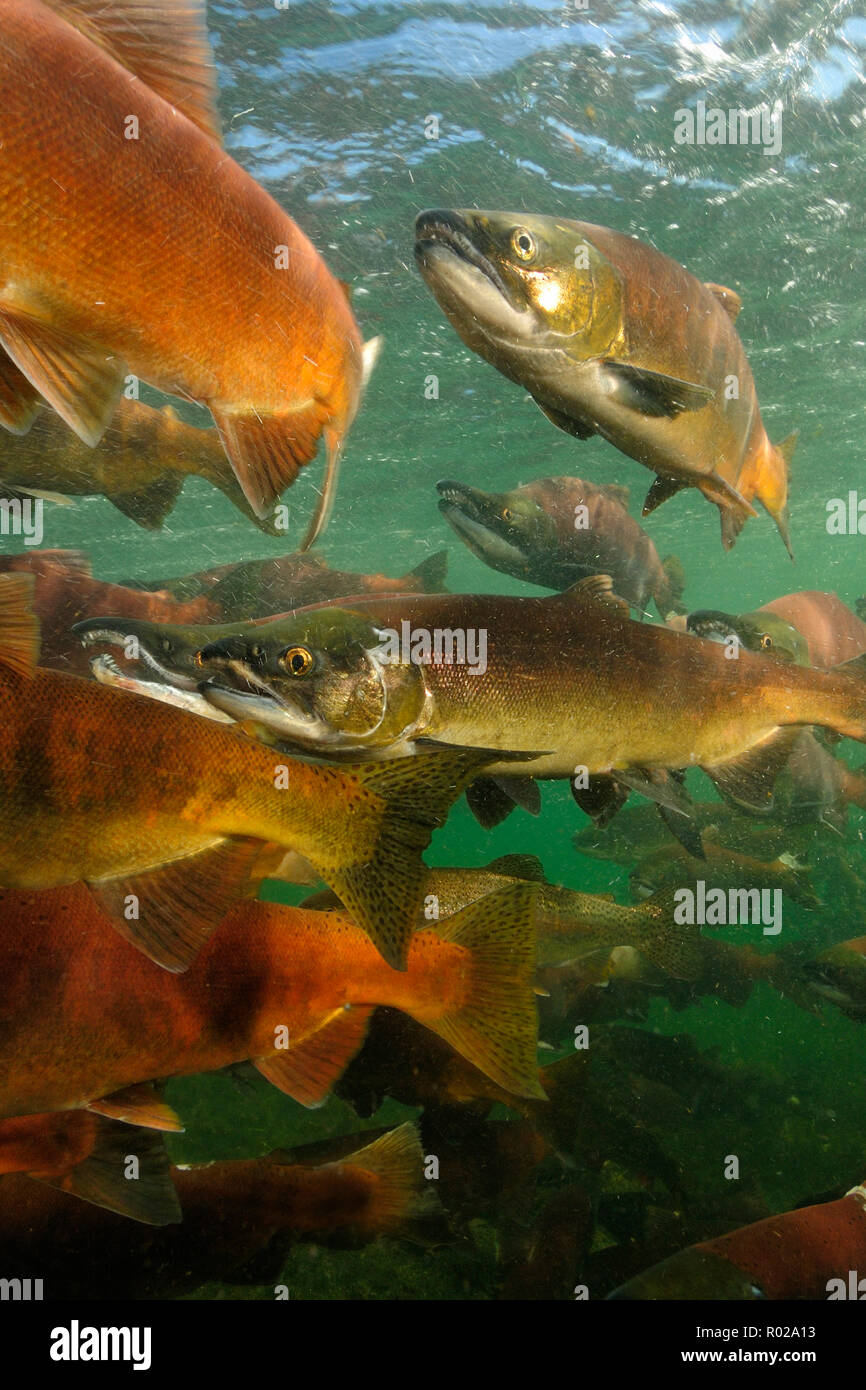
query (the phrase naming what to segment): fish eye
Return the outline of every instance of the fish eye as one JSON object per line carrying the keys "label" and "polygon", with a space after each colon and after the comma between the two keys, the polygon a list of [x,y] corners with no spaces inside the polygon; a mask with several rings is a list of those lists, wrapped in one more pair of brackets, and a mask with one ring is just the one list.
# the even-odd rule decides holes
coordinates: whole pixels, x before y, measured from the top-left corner
{"label": "fish eye", "polygon": [[526,262],[531,261],[536,256],[536,243],[534,238],[528,230],[518,227],[513,232],[511,238],[512,249],[519,260]]}
{"label": "fish eye", "polygon": [[768,634],[762,634],[760,640],[760,645],[762,650],[769,650],[773,648],[773,642],[772,637]]}
{"label": "fish eye", "polygon": [[304,647],[294,646],[285,650],[279,658],[280,664],[293,676],[303,676],[309,674],[315,665],[314,657],[310,651]]}
{"label": "fish eye", "polygon": [[502,520],[509,524],[513,519],[514,513],[510,508],[506,507],[502,511]]}

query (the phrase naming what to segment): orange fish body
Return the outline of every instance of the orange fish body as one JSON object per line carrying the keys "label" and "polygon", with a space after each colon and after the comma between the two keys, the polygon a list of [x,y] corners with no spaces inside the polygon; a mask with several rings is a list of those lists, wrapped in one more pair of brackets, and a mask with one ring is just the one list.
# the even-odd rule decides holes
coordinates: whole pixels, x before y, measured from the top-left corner
{"label": "orange fish body", "polygon": [[0,342],[14,365],[0,373],[0,419],[20,432],[32,415],[33,395],[21,381],[21,373],[88,443],[96,444],[113,412],[126,374],[209,406],[248,500],[260,516],[314,454],[321,434],[334,454],[357,408],[362,376],[361,340],[345,295],[308,239],[268,194],[224,152],[198,109],[188,116],[133,75],[101,40],[98,12],[91,14],[96,43],[41,0],[5,0],[0,60],[2,172],[0,181]]}
{"label": "orange fish body", "polygon": [[319,1103],[360,1046],[371,1009],[378,1003],[405,1010],[463,1051],[501,1083],[530,1095],[539,1094],[535,1072],[534,939],[529,885],[506,891],[413,938],[405,973],[388,967],[362,931],[345,917],[253,902],[239,903],[184,975],[167,973],[135,951],[108,927],[85,887],[42,892],[9,892],[0,896],[0,990],[4,1025],[0,1114],[17,1115],[80,1107],[153,1078],[213,1070],[252,1059],[267,1078],[304,1103]]}

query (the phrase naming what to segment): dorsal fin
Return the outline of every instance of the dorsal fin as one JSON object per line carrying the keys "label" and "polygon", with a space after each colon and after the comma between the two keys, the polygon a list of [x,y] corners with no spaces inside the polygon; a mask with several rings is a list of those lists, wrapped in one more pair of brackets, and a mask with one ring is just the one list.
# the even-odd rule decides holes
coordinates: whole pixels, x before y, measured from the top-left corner
{"label": "dorsal fin", "polygon": [[199,0],[112,0],[45,0],[50,8],[183,114],[209,136],[221,143],[221,134],[216,102],[216,78],[205,18],[205,5]]}
{"label": "dorsal fin", "polygon": [[598,491],[604,494],[627,510],[628,510],[630,499],[630,490],[628,486],[616,484],[597,484]]}
{"label": "dorsal fin", "polygon": [[514,853],[501,856],[491,861],[485,866],[487,871],[493,873],[534,882],[546,882],[543,865],[537,856],[524,853]]}
{"label": "dorsal fin", "polygon": [[732,322],[735,322],[742,308],[742,301],[737,292],[727,287],[711,282],[706,282],[705,287],[711,292],[728,314]]}
{"label": "dorsal fin", "polygon": [[630,609],[627,601],[617,596],[613,591],[613,580],[608,574],[594,574],[583,578],[554,597],[583,600],[594,600],[622,613],[625,617],[630,615]]}
{"label": "dorsal fin", "polygon": [[35,587],[35,580],[32,574],[15,573],[0,576],[0,663],[15,673],[28,678],[32,677],[38,662],[40,647],[40,631],[39,622],[33,611],[33,598]]}

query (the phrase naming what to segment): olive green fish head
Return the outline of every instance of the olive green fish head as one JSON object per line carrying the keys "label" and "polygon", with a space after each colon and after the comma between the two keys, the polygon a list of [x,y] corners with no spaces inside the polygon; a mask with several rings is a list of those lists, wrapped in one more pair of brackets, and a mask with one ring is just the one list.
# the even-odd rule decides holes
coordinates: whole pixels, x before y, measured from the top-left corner
{"label": "olive green fish head", "polygon": [[384,633],[361,614],[332,607],[324,608],[215,640],[201,650],[200,689],[210,703],[237,720],[252,720],[281,740],[327,754],[386,750],[407,741],[418,731],[428,697],[421,667],[389,659]]}
{"label": "olive green fish head", "polygon": [[467,345],[511,377],[525,379],[533,352],[545,356],[553,349],[584,361],[607,352],[620,335],[622,290],[618,273],[587,236],[585,225],[547,216],[479,210],[433,211],[421,213],[415,225],[415,255],[421,274],[448,318]]}
{"label": "olive green fish head", "polygon": [[547,557],[556,549],[556,523],[528,489],[520,488],[504,493],[490,493],[446,479],[436,485],[440,496],[439,509],[470,550],[495,570],[523,578],[528,567],[537,556]]}
{"label": "olive green fish head", "polygon": [[709,640],[726,641],[734,634],[747,650],[767,655],[781,661],[804,666],[810,665],[807,641],[794,626],[776,614],[760,610],[738,615],[727,614],[711,610],[702,610],[689,615],[687,626],[690,632]]}

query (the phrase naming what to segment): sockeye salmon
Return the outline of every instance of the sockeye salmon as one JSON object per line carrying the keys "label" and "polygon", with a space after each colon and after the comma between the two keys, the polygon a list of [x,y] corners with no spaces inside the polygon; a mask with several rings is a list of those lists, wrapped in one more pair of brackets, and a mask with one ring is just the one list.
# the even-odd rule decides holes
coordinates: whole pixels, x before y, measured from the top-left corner
{"label": "sockeye salmon", "polygon": [[663,618],[680,603],[685,580],[682,567],[673,555],[662,562],[650,537],[628,514],[629,489],[615,485],[595,485],[573,477],[543,478],[505,493],[489,493],[452,481],[438,482],[439,509],[469,549],[492,568],[543,587],[562,591],[591,574],[603,573],[611,576],[614,592],[642,612],[651,596]]}
{"label": "sockeye salmon", "polygon": [[[325,605],[222,637],[197,648],[194,641],[172,655],[180,684],[194,685],[205,700],[233,718],[251,720],[278,740],[334,758],[353,756],[386,757],[438,742],[507,752],[502,761],[491,750],[486,777],[513,778],[521,751],[535,758],[526,777],[573,779],[599,801],[630,786],[676,808],[676,792],[663,775],[700,765],[726,795],[746,808],[765,813],[772,805],[772,783],[805,725],[818,725],[866,742],[866,683],[859,665],[824,672],[781,663],[744,650],[731,662],[719,644],[631,620],[597,576],[560,595],[538,598],[481,595],[407,596],[359,599],[349,608]],[[142,652],[162,653],[159,628],[134,627]],[[83,628],[92,640],[111,638],[111,623],[95,620]],[[118,623],[114,639],[123,647],[123,623]]]}
{"label": "sockeye salmon", "polygon": [[425,1238],[431,1225],[443,1225],[432,1183],[424,1178],[424,1154],[416,1125],[408,1122],[361,1146],[359,1139],[338,1159],[324,1163],[302,1149],[288,1155],[279,1150],[265,1157],[172,1167],[171,1172],[183,1211],[181,1222],[162,1231],[149,1230],[18,1177],[0,1180],[0,1235],[8,1277],[26,1277],[33,1267],[44,1272],[45,1298],[163,1299],[191,1292],[206,1282],[250,1283],[250,1266],[254,1260],[262,1271],[255,1281],[278,1284],[292,1244],[307,1239],[320,1245],[369,1243],[380,1236]]}
{"label": "sockeye salmon", "polygon": [[2,171],[0,185],[0,422],[17,434],[27,431],[42,396],[87,445],[97,444],[112,416],[128,374],[209,408],[244,494],[259,517],[315,454],[322,435],[329,453],[329,475],[307,543],[328,519],[341,443],[357,410],[364,371],[361,339],[346,295],[304,233],[265,191],[229,157],[220,142],[203,5],[182,0],[106,6],[93,0],[4,0],[0,62]]}
{"label": "sockeye salmon", "polygon": [[166,591],[178,600],[207,599],[210,612],[190,621],[237,621],[283,614],[300,607],[341,597],[370,593],[427,593],[443,591],[445,584],[447,552],[441,551],[427,558],[410,571],[398,577],[333,570],[318,557],[303,553],[295,553],[262,560],[254,560],[221,566],[193,574],[145,584],[128,580],[130,587]]}
{"label": "sockeye salmon", "polygon": [[273,531],[272,523],[260,520],[244,496],[215,429],[199,429],[181,420],[170,405],[158,409],[125,397],[120,400],[105,433],[93,449],[70,431],[64,420],[52,410],[39,410],[27,434],[4,433],[0,439],[0,492],[50,492],[66,497],[103,495],[125,516],[147,530],[160,529],[173,508],[187,476],[196,475],[219,489],[241,512],[263,530]]}
{"label": "sockeye salmon", "polygon": [[82,551],[50,550],[31,550],[15,556],[0,556],[0,574],[18,573],[32,575],[34,580],[33,609],[40,626],[40,665],[84,676],[91,674],[87,656],[71,629],[74,624],[96,614],[113,611],[135,619],[184,623],[201,623],[217,617],[220,611],[204,597],[181,603],[167,593],[145,592],[93,579],[88,557]]}
{"label": "sockeye salmon", "polygon": [[34,669],[39,645],[30,603],[32,576],[5,575],[0,584],[0,886],[39,889],[85,880],[98,893],[122,932],[169,968],[182,968],[248,881],[251,861],[260,855],[262,840],[302,853],[342,898],[395,966],[402,967],[419,897],[423,867],[420,854],[446,810],[486,756],[455,750],[380,766],[338,769],[285,759],[237,731],[65,673]]}
{"label": "sockeye salmon", "polygon": [[608,1297],[619,1299],[662,1300],[820,1300],[859,1297],[856,1273],[852,1293],[848,1272],[860,1270],[866,1261],[866,1185],[858,1185],[837,1201],[797,1208],[683,1250],[628,1281]]}
{"label": "sockeye salmon", "polygon": [[195,1074],[250,1060],[280,1090],[309,1107],[321,1103],[362,1042],[372,1008],[380,1004],[404,1010],[436,1033],[500,1085],[520,1095],[541,1096],[536,1077],[536,1013],[532,983],[534,967],[533,886],[516,884],[411,937],[406,972],[391,970],[362,931],[346,915],[298,910],[272,903],[245,902],[236,907],[184,974],[170,974],[130,949],[105,923],[83,884],[44,892],[6,892],[0,896],[0,994],[3,1020],[0,1115],[14,1115],[93,1106],[101,1113],[135,1122],[141,1106],[137,1089],[129,1100],[128,1089],[158,1077]]}
{"label": "sockeye salmon", "polygon": [[679,264],[636,238],[585,222],[524,214],[465,210],[424,212],[415,223],[415,253],[420,272],[457,333],[471,349],[529,392],[553,424],[583,440],[597,433],[658,475],[644,503],[644,516],[684,487],[695,486],[720,509],[723,547],[731,548],[757,497],[772,516],[790,554],[787,471],[796,436],[775,447],[769,440],[761,418],[753,377],[734,323],[742,303],[737,293],[716,284],[703,284]]}
{"label": "sockeye salmon", "polygon": [[866,652],[866,624],[834,593],[815,591],[802,591],[773,600],[761,608],[758,612],[773,614],[790,624],[801,633],[808,646],[809,659],[813,665],[821,667],[833,666],[852,659]]}

